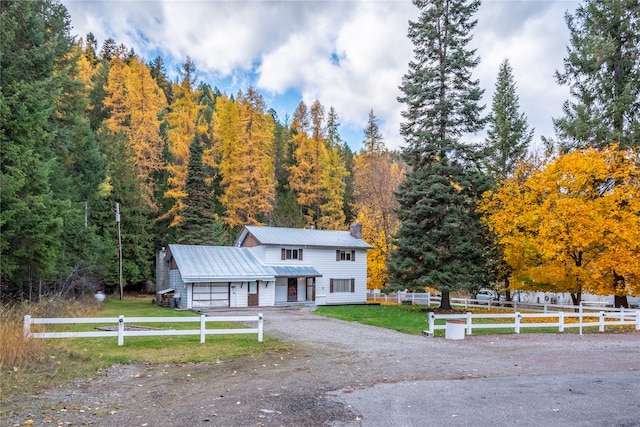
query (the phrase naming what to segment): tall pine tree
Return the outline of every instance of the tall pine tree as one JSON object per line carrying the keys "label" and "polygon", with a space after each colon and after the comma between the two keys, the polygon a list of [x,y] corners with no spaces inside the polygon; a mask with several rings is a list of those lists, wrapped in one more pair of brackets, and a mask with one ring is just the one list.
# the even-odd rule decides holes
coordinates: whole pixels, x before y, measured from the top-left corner
{"label": "tall pine tree", "polygon": [[476,201],[485,189],[486,178],[476,165],[478,157],[478,148],[462,141],[463,135],[481,130],[484,124],[480,102],[482,94],[478,81],[472,79],[472,71],[479,61],[474,51],[468,48],[476,22],[472,17],[479,7],[480,1],[450,0],[413,0],[420,11],[419,20],[409,22],[409,37],[413,43],[415,57],[403,79],[399,101],[405,104],[401,133],[407,144],[402,154],[409,167],[405,180],[397,189],[398,215],[401,224],[395,240],[397,247],[393,252],[389,265],[390,279],[396,288],[419,289],[432,286],[442,292],[442,308],[450,308],[449,292],[460,289],[473,289],[485,281],[484,237],[479,217],[476,213]]}
{"label": "tall pine tree", "polygon": [[489,120],[489,127],[486,140],[486,152],[484,162],[488,172],[495,180],[511,174],[514,170],[518,161],[523,159],[527,153],[528,148],[533,136],[533,129],[529,130],[525,114],[519,112],[519,99],[517,95],[512,68],[509,62],[506,58],[500,66],[493,99],[492,110]]}
{"label": "tall pine tree", "polygon": [[557,83],[569,86],[573,101],[566,101],[563,107],[564,116],[553,120],[562,152],[586,147],[601,148],[618,141],[620,148],[640,145],[640,5],[638,0],[588,0],[577,8],[575,15],[566,14],[566,20],[571,36],[563,72],[556,71]]}

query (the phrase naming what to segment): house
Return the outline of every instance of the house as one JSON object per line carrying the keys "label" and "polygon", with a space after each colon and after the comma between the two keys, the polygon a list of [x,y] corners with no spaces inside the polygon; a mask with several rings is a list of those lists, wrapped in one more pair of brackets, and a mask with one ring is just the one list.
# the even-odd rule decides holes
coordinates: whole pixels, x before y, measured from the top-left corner
{"label": "house", "polygon": [[167,287],[158,292],[174,291],[175,306],[187,309],[218,307],[274,306],[295,303],[304,303],[312,305],[366,303],[367,250],[373,248],[361,239],[361,224],[354,224],[349,231],[336,231],[255,226],[246,226],[241,233],[233,246],[169,245],[163,259],[168,277],[163,281]]}

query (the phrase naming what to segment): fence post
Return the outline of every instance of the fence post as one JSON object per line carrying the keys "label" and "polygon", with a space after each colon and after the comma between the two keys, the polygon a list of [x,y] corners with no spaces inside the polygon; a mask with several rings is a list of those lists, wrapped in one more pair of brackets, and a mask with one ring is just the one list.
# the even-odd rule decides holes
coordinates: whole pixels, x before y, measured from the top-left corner
{"label": "fence post", "polygon": [[467,312],[466,315],[467,331],[467,335],[472,335],[472,314],[471,312]]}
{"label": "fence post", "polygon": [[25,338],[30,338],[31,332],[30,334],[31,316],[29,315],[25,315],[24,318],[24,325],[23,330],[24,328],[24,334]]}
{"label": "fence post", "polygon": [[600,314],[599,325],[599,332],[604,332],[605,324],[604,319],[605,321],[605,313],[604,311],[600,311],[599,314]]}
{"label": "fence post", "polygon": [[583,333],[583,306],[582,301],[580,301],[579,312],[579,334],[582,335]]}
{"label": "fence post", "polygon": [[203,314],[201,314],[200,319],[200,342],[202,345],[205,341],[206,319],[205,321],[206,316]]}
{"label": "fence post", "polygon": [[258,340],[259,342],[263,342],[263,315],[264,314],[260,313],[258,315]]}
{"label": "fence post", "polygon": [[636,310],[635,312],[636,318],[636,323],[635,328],[636,330],[640,330],[640,310]]}
{"label": "fence post", "polygon": [[564,332],[564,312],[560,311],[559,313],[558,311],[559,330],[559,332]]}
{"label": "fence post", "polygon": [[433,312],[428,312],[428,331],[431,336],[435,336],[435,313]]}
{"label": "fence post", "polygon": [[118,322],[118,346],[123,346],[124,342],[124,332],[125,328],[124,319],[124,315],[119,315]]}
{"label": "fence post", "polygon": [[431,304],[431,296],[429,291],[427,294],[427,306],[430,306]]}
{"label": "fence post", "polygon": [[517,313],[516,311],[514,320],[515,326],[515,333],[520,333],[520,323],[521,315],[518,311]]}

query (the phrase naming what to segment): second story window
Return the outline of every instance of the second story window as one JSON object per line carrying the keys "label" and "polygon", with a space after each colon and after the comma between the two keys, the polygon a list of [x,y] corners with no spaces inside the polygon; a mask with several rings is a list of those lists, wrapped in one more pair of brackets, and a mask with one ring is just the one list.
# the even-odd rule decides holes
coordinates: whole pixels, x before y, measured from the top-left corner
{"label": "second story window", "polygon": [[336,250],[336,261],[355,261],[355,251]]}
{"label": "second story window", "polygon": [[303,258],[303,248],[295,249],[282,248],[281,251],[281,260],[302,260]]}

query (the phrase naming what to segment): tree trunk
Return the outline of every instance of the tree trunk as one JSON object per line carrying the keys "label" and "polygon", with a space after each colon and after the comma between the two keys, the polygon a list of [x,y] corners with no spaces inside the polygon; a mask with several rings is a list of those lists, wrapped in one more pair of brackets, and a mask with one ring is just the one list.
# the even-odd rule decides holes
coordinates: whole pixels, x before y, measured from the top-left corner
{"label": "tree trunk", "polygon": [[448,309],[448,310],[452,308],[450,302],[450,295],[449,291],[442,291],[441,296],[441,300],[440,309]]}
{"label": "tree trunk", "polygon": [[614,307],[617,308],[623,307],[627,308],[629,307],[627,297],[626,295],[621,296],[619,295],[615,295],[614,298]]}
{"label": "tree trunk", "polygon": [[628,302],[626,294],[626,281],[624,276],[617,274],[614,270],[614,288],[615,292],[614,297],[614,307],[618,308],[623,307],[628,308]]}
{"label": "tree trunk", "polygon": [[580,305],[581,299],[581,292],[577,293],[570,293],[572,299],[573,305],[578,306]]}

